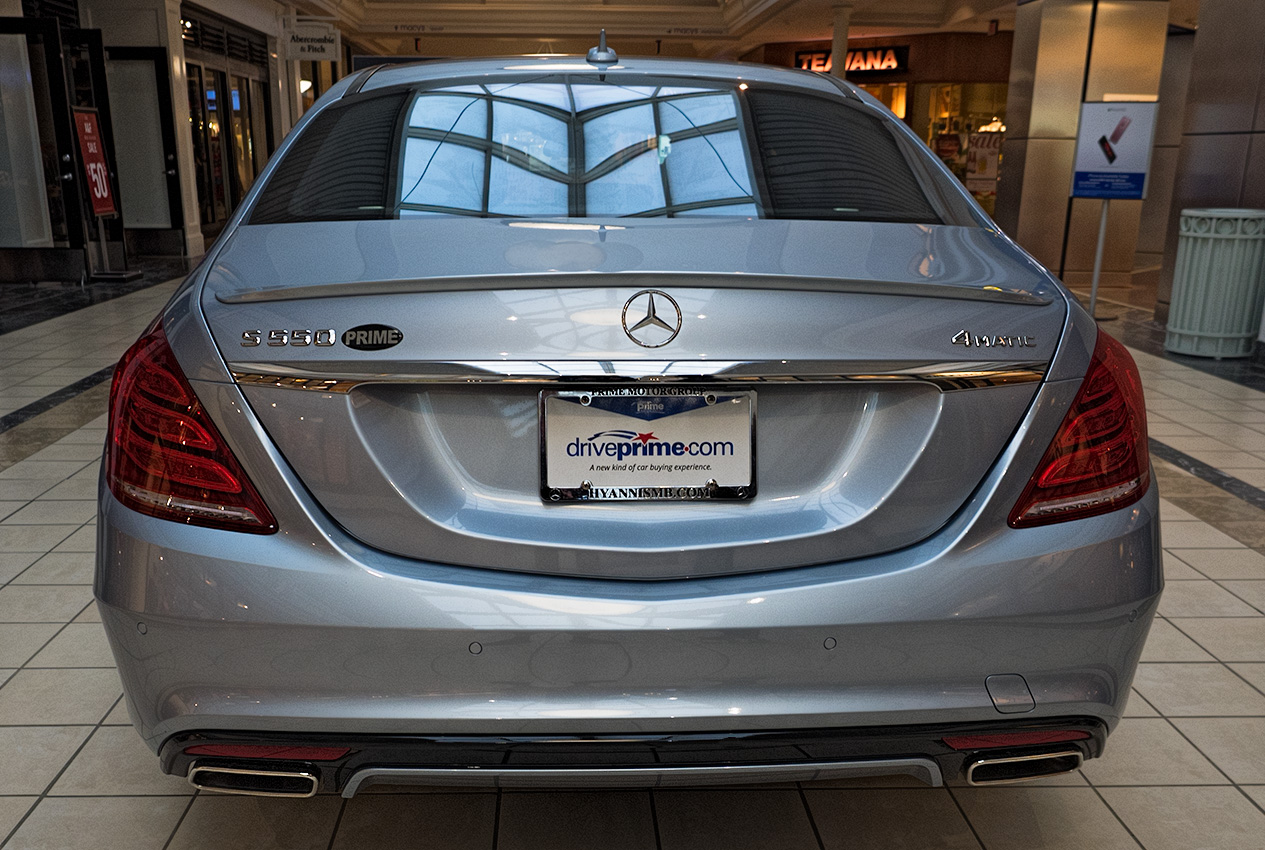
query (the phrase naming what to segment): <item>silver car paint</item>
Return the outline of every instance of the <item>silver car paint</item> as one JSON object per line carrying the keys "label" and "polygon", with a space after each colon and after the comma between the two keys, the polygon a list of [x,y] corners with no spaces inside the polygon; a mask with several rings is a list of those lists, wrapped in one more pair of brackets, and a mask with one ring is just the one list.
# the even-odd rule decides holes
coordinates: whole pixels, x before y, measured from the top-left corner
{"label": "silver car paint", "polygon": [[[217,352],[199,302],[212,255],[174,298],[164,324],[174,349],[204,404],[275,514],[282,532],[266,538],[183,526],[130,512],[103,489],[96,592],[135,723],[153,749],[174,732],[193,729],[458,732],[496,734],[824,727],[1000,718],[983,683],[988,674],[1023,673],[1038,704],[1027,717],[1091,715],[1115,726],[1162,586],[1156,488],[1128,509],[1081,521],[1021,530],[1008,529],[1005,520],[1078,388],[1095,339],[1092,319],[1073,305],[1048,374],[1007,445],[967,500],[938,532],[898,552],[751,575],[641,582],[531,575],[403,558],[365,547],[332,522],[281,455]],[[1001,252],[1031,263],[997,234]]]}
{"label": "silver car paint", "polygon": [[[551,578],[426,563],[384,555],[354,542],[330,523],[262,435],[234,387],[199,383],[196,391],[221,422],[240,422],[228,439],[276,515],[284,533],[266,539],[177,525],[132,513],[105,496],[98,543],[103,560],[96,589],[136,723],[153,748],[174,731],[198,729],[556,733],[805,727],[998,718],[983,682],[988,674],[1023,673],[1037,701],[1032,717],[1085,714],[1116,724],[1161,588],[1155,489],[1135,506],[1109,515],[1036,529],[1010,530],[1004,520],[1058,420],[1080,382],[1045,384],[1016,439],[962,512],[939,534],[903,552],[836,564],[736,577],[660,582]],[[475,638],[486,648],[475,657],[468,648]]]}
{"label": "silver car paint", "polygon": [[421,563],[374,552],[337,533],[290,481],[310,521],[301,525],[296,510],[277,518],[288,531],[263,547],[256,539],[160,523],[107,502],[100,542],[110,561],[132,567],[107,571],[96,588],[136,722],[153,747],[174,732],[199,728],[344,732],[576,733],[801,727],[982,720],[998,716],[983,683],[988,674],[1021,672],[1038,702],[1030,716],[1091,715],[1115,725],[1158,597],[1156,510],[1155,494],[1117,514],[1065,526],[991,533],[973,529],[967,516],[911,551],[861,561],[732,578],[640,583],[538,577]]}
{"label": "silver car paint", "polygon": [[[516,289],[551,287],[539,274],[580,287],[597,274],[614,285],[638,287],[650,278],[668,286],[674,277],[688,281],[696,274],[730,275],[726,286],[756,288],[770,285],[806,289],[821,278],[835,292],[874,283],[868,290],[953,298],[992,297],[1004,303],[1006,292],[1024,293],[1041,302],[1056,298],[1057,289],[1047,273],[998,233],[981,228],[907,224],[731,219],[586,219],[579,223],[453,217],[447,218],[244,226],[227,238],[207,277],[207,294],[223,301],[259,300],[273,292],[286,300],[324,296],[323,286],[356,282],[375,289],[385,281],[412,285],[403,291],[480,288]],[[478,278],[495,278],[489,285]]]}

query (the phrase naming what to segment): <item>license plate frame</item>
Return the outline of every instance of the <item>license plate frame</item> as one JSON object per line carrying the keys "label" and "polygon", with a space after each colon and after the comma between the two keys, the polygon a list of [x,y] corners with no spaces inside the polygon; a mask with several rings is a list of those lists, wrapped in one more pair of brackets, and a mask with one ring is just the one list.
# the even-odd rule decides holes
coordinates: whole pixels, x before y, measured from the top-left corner
{"label": "license plate frame", "polygon": [[[749,501],[756,496],[756,393],[752,390],[732,390],[720,388],[622,387],[579,390],[545,390],[539,394],[538,417],[540,440],[540,495],[548,503],[639,501],[697,502],[702,501]],[[567,450],[584,443],[593,443],[596,454],[573,455]],[[705,440],[691,437],[703,428],[710,428],[722,439]],[[689,452],[706,448],[707,442],[713,454],[695,456]],[[666,428],[667,439],[659,438],[652,432]],[[605,443],[594,443],[595,438],[612,434]],[[674,448],[684,446],[685,454],[672,454]],[[585,472],[576,471],[587,462],[591,470]],[[555,464],[552,476],[550,466],[551,452]],[[582,440],[579,431],[593,434]],[[726,446],[732,446],[732,457],[727,456]],[[620,467],[643,465],[643,470]]]}

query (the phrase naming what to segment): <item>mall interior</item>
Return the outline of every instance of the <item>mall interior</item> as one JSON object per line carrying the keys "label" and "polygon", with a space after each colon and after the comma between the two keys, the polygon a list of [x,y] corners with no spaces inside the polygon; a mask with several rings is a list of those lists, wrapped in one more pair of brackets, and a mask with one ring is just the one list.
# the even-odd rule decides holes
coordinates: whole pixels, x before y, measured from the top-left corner
{"label": "mall interior", "polygon": [[[418,847],[839,848],[1265,848],[1265,351],[1217,359],[1166,350],[1184,209],[1265,209],[1265,3],[1260,0],[126,0],[0,0],[0,846],[3,850]],[[334,82],[371,65],[459,57],[586,53],[603,29],[618,53],[767,64],[845,78],[880,100],[937,154],[1002,230],[1087,302],[1099,258],[1096,306],[1101,328],[1129,345],[1144,378],[1153,464],[1162,499],[1166,588],[1123,719],[1104,755],[1070,774],[1010,787],[931,787],[895,778],[656,790],[417,788],[299,800],[219,796],[162,773],[131,727],[92,598],[97,484],[112,366],[207,252],[288,132]],[[1152,103],[1156,110],[1144,199],[1070,198],[1082,103]]]}

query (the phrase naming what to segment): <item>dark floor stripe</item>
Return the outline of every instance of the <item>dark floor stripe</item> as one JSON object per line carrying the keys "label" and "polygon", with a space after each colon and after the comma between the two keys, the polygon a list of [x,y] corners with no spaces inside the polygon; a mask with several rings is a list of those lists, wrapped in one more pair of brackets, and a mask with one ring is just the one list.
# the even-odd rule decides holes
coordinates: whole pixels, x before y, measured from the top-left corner
{"label": "dark floor stripe", "polygon": [[0,434],[26,422],[111,378],[115,367],[113,365],[104,368],[72,384],[60,389],[0,418]]}
{"label": "dark floor stripe", "polygon": [[1181,468],[1201,479],[1260,509],[1265,510],[1265,491],[1240,480],[1172,447],[1151,438],[1148,443],[1152,454]]}
{"label": "dark floor stripe", "polygon": [[84,284],[50,281],[35,283],[0,280],[0,334],[11,332],[150,287],[187,274],[190,266],[186,260],[175,258],[138,258],[133,267],[142,273],[141,279],[124,283],[114,282],[88,282]]}
{"label": "dark floor stripe", "polygon": [[1138,308],[1100,302],[1098,309],[1120,319],[1103,326],[1105,330],[1128,346],[1206,374],[1212,375],[1237,384],[1265,392],[1265,345],[1257,342],[1253,356],[1218,360],[1213,358],[1182,355],[1167,351],[1164,347],[1166,327],[1155,321],[1151,311]]}

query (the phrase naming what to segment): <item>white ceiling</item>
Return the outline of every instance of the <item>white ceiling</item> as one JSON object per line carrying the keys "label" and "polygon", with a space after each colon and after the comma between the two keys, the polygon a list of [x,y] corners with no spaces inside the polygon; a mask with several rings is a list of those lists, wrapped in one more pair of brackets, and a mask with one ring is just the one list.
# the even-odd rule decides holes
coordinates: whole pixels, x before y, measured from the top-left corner
{"label": "white ceiling", "polygon": [[[301,13],[338,16],[343,33],[362,49],[381,54],[432,56],[493,55],[548,52],[582,53],[596,43],[598,30],[605,27],[612,47],[626,55],[654,53],[713,58],[735,58],[764,43],[831,39],[837,0],[520,0],[294,0]],[[851,37],[880,36],[940,31],[985,32],[993,19],[1002,30],[1013,29],[1016,0],[852,0]],[[1170,21],[1193,27],[1199,0],[1171,0]]]}

